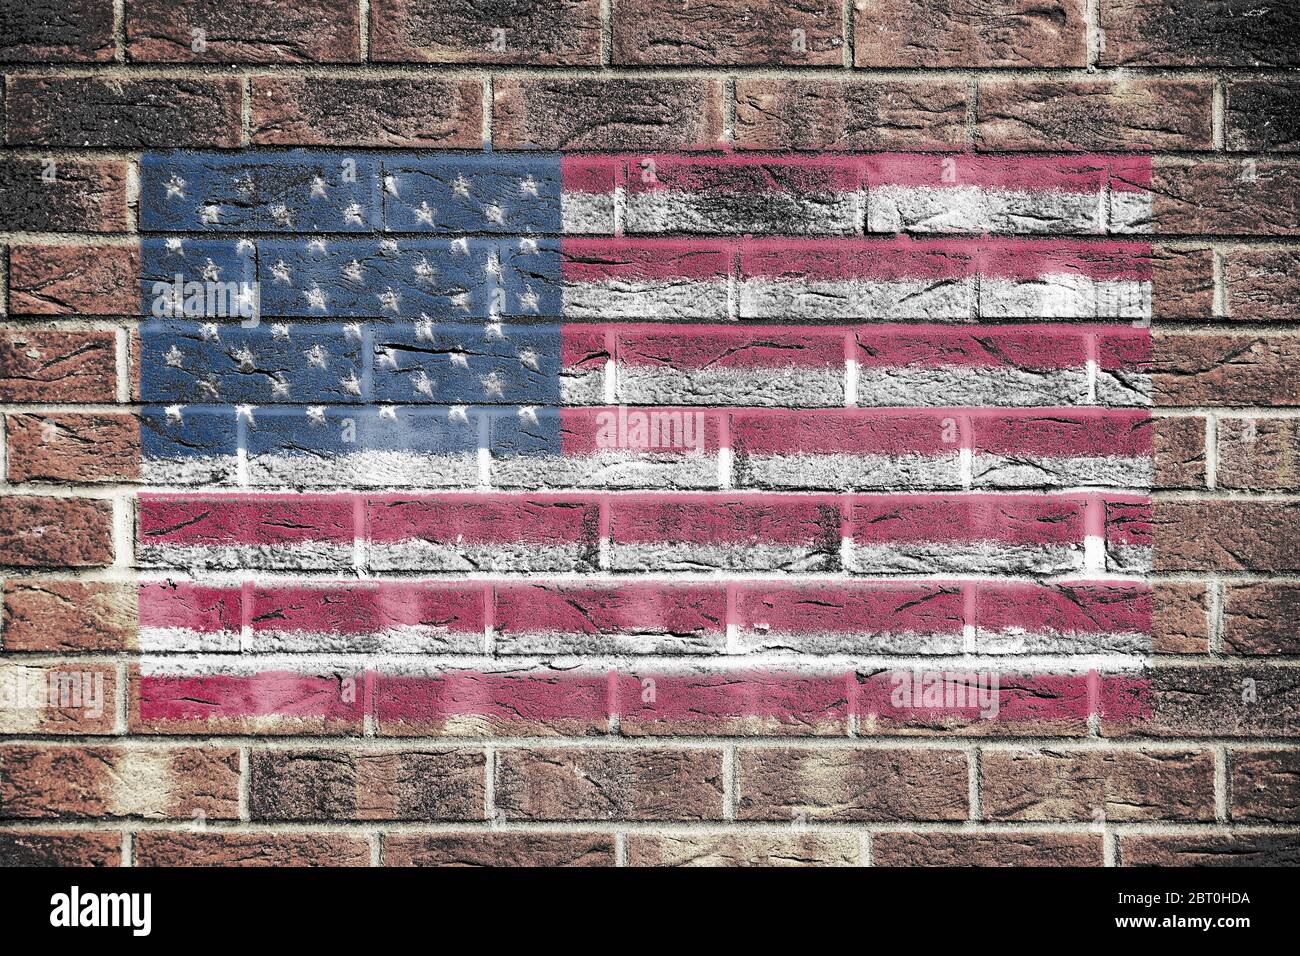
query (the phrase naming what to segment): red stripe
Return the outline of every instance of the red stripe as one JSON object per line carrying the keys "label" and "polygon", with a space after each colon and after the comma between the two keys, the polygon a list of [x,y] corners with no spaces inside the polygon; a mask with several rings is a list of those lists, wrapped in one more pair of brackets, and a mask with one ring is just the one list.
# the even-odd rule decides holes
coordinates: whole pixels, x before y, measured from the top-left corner
{"label": "red stripe", "polygon": [[808,326],[769,328],[740,328],[717,325],[693,325],[688,328],[668,328],[652,325],[627,325],[618,329],[618,360],[623,365],[656,366],[690,369],[711,368],[780,368],[793,366],[814,367],[839,366],[843,364],[843,328]]}
{"label": "red stripe", "polygon": [[623,496],[611,498],[609,503],[611,540],[616,543],[691,542],[705,544],[760,543],[785,544],[809,544],[837,535],[836,505],[833,498],[820,496],[749,495],[740,498],[719,494],[692,494],[667,496]]}
{"label": "red stripe", "polygon": [[962,186],[1033,192],[1051,190],[1087,193],[1100,191],[1108,179],[1115,159],[1099,155],[1069,156],[1023,156],[1009,157],[960,154],[945,157],[925,155],[892,153],[869,156],[864,162],[870,186],[892,185],[940,188]]}
{"label": "red stripe", "polygon": [[478,544],[529,542],[540,544],[568,544],[595,539],[599,509],[594,499],[557,495],[507,496],[503,495],[431,496],[413,497],[393,494],[366,499],[366,518],[369,539],[380,544],[417,538],[445,544],[467,543]]}
{"label": "red stripe", "polygon": [[813,155],[788,158],[732,155],[724,157],[693,159],[686,157],[654,156],[629,159],[628,193],[660,191],[770,193],[853,192],[861,185],[862,162],[850,157]]}
{"label": "red stripe", "polygon": [[988,326],[972,329],[932,326],[881,325],[864,327],[857,332],[857,361],[865,368],[903,366],[1055,369],[1084,367],[1087,356],[1087,341],[1085,333],[1058,327],[1049,329],[1038,326]]}
{"label": "red stripe", "polygon": [[716,452],[720,444],[720,413],[700,409],[661,407],[646,409],[622,407],[606,408],[567,408],[560,411],[562,452],[566,455],[585,455],[604,450],[616,450],[657,452],[674,451],[683,453],[697,451]]}
{"label": "red stripe", "polygon": [[138,613],[140,626],[151,628],[182,628],[205,632],[239,631],[241,627],[242,591],[237,588],[210,587],[192,583],[167,581],[141,584],[138,593]]}
{"label": "red stripe", "polygon": [[141,494],[139,498],[139,533],[142,544],[208,545],[287,544],[308,542],[351,543],[354,539],[352,502],[348,496],[305,495],[211,496]]}
{"label": "red stripe", "polygon": [[1081,542],[1084,536],[1084,501],[1053,496],[988,495],[882,495],[855,497],[848,513],[852,537],[857,543],[986,541],[1025,544],[1059,544]]}
{"label": "red stripe", "polygon": [[645,583],[600,586],[558,585],[507,585],[496,588],[496,624],[502,634],[544,633],[587,634],[607,634],[724,632],[727,598],[721,587],[709,585]]}
{"label": "red stripe", "polygon": [[561,245],[562,255],[561,274],[565,282],[597,282],[613,279],[644,281],[668,279],[720,280],[729,273],[731,255],[728,243],[711,240],[648,239],[644,240],[594,239],[564,237]]}
{"label": "red stripe", "polygon": [[1120,456],[1143,457],[1152,455],[1154,422],[1149,413],[1142,411],[1035,411],[1014,413],[998,412],[987,417],[979,416],[973,418],[973,447],[975,451],[1012,455],[1058,456]]}
{"label": "red stripe", "polygon": [[483,633],[483,590],[477,587],[426,583],[383,582],[376,584],[336,585],[325,587],[261,587],[253,590],[250,626],[255,631],[267,630],[367,634],[402,625],[428,625],[442,627],[449,631]]}
{"label": "red stripe", "polygon": [[958,587],[930,584],[845,582],[800,584],[764,583],[738,585],[736,601],[737,624],[743,629],[764,628],[784,633],[836,632],[851,633],[905,632],[959,634],[963,631],[963,597]]}
{"label": "red stripe", "polygon": [[1108,585],[1088,583],[1053,586],[1030,584],[1013,584],[981,583],[974,591],[975,624],[982,629],[993,630],[1025,629],[1030,631],[1044,629],[1090,633],[1124,632],[1149,633],[1151,629],[1153,598],[1151,587],[1143,584],[1120,584]]}
{"label": "red stripe", "polygon": [[1149,501],[1111,501],[1106,503],[1106,537],[1108,542],[1126,545],[1151,546],[1153,539],[1152,508]]}

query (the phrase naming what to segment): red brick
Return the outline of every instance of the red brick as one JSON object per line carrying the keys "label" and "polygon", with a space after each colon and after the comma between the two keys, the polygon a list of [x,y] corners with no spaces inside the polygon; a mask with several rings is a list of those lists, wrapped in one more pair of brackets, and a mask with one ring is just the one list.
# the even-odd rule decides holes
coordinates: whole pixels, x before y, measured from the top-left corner
{"label": "red brick", "polygon": [[122,865],[122,834],[103,832],[36,830],[8,831],[0,830],[0,866],[14,867],[114,867]]}
{"label": "red brick", "polygon": [[240,145],[242,82],[238,77],[199,78],[136,78],[126,79],[11,76],[6,77],[7,136],[8,145],[141,148],[232,147]]}
{"label": "red brick", "polygon": [[239,812],[239,755],[236,749],[180,749],[15,745],[0,747],[0,803],[5,817],[28,819],[65,818],[236,819]]}
{"label": "red brick", "polygon": [[628,865],[633,867],[728,866],[854,866],[860,863],[859,840],[855,834],[796,833],[727,833],[722,834],[629,834],[627,838]]}
{"label": "red brick", "polygon": [[130,415],[85,413],[7,415],[5,419],[9,481],[71,481],[80,483],[137,480],[140,475],[140,432],[137,417]]}
{"label": "red brick", "polygon": [[1123,866],[1186,867],[1221,866],[1271,867],[1300,865],[1300,836],[1289,834],[1267,834],[1154,835],[1122,834],[1119,841],[1118,863]]}
{"label": "red brick", "polygon": [[84,651],[118,651],[134,647],[137,633],[137,602],[135,586],[73,580],[6,580],[3,589],[3,648],[6,652],[23,651],[48,652]]}
{"label": "red brick", "polygon": [[9,495],[0,500],[0,564],[21,567],[89,567],[110,564],[113,558],[111,534],[112,503],[108,501],[47,497]]}
{"label": "red brick", "polygon": [[1291,655],[1300,653],[1300,630],[1295,626],[1300,617],[1300,584],[1270,583],[1228,584],[1224,591],[1222,638],[1224,649],[1230,653],[1250,655]]}
{"label": "red brick", "polygon": [[50,232],[114,232],[129,228],[126,188],[127,163],[119,161],[86,162],[4,158],[0,163],[0,214],[11,231]]}
{"label": "red brick", "polygon": [[1000,150],[1045,149],[1107,150],[1144,152],[1153,150],[1208,149],[1212,147],[1211,120],[1212,83],[1208,80],[1175,80],[1136,78],[1123,80],[1046,80],[984,79],[979,82],[977,118],[979,148]]}
{"label": "red brick", "polygon": [[1155,487],[1165,489],[1205,488],[1206,484],[1206,420],[1199,416],[1180,416],[1155,419],[1154,439]]}
{"label": "red brick", "polygon": [[485,818],[485,754],[478,750],[396,751],[310,750],[277,750],[256,751],[251,755],[249,807],[252,820],[480,820]]}
{"label": "red brick", "polygon": [[137,313],[140,305],[140,257],[138,245],[88,246],[56,245],[17,245],[10,250],[9,288],[9,311],[16,315],[116,315]]}
{"label": "red brick", "polygon": [[1100,22],[1104,35],[1100,61],[1104,66],[1131,65],[1156,66],[1300,66],[1300,10],[1288,0],[1215,0],[1190,4],[1164,0],[1100,0]]}
{"label": "red brick", "polygon": [[1208,595],[1204,585],[1160,582],[1153,586],[1152,644],[1154,653],[1183,654],[1207,653],[1209,646]]}
{"label": "red brick", "polygon": [[1152,508],[1156,570],[1168,571],[1277,572],[1300,571],[1300,502],[1221,500],[1159,501]]}
{"label": "red brick", "polygon": [[1230,816],[1233,821],[1243,821],[1277,823],[1300,823],[1300,749],[1274,749],[1270,750],[1234,750],[1229,752],[1231,808]]}
{"label": "red brick", "polygon": [[769,0],[721,0],[705,4],[682,0],[613,0],[613,63],[618,64],[659,65],[760,65],[837,66],[843,64],[842,9],[839,0],[808,0],[797,5]]}
{"label": "red brick", "polygon": [[63,331],[42,329],[0,330],[0,400],[22,402],[114,401],[116,397],[116,370],[115,337],[112,331]]}
{"label": "red brick", "polygon": [[771,749],[742,749],[737,756],[738,818],[745,820],[802,821],[806,820],[863,821],[955,821],[967,819],[969,810],[967,757],[958,751],[841,748],[812,750],[791,748]]}
{"label": "red brick", "polygon": [[496,805],[506,820],[648,820],[681,821],[721,819],[723,806],[722,760],[720,751],[707,749],[660,750],[656,749],[610,749],[588,747],[556,749],[508,749],[497,751]]}
{"label": "red brick", "polygon": [[1164,245],[1154,245],[1150,253],[1153,288],[1152,315],[1156,320],[1186,318],[1200,320],[1215,313],[1214,253],[1208,248],[1187,248]]}
{"label": "red brick", "polygon": [[1300,490],[1300,420],[1288,418],[1250,418],[1246,419],[1221,419],[1218,428],[1218,485],[1223,488],[1271,491]]}
{"label": "red brick", "polygon": [[1125,688],[1104,688],[1100,705],[1103,732],[1106,736],[1167,738],[1186,737],[1250,738],[1262,736],[1295,737],[1300,734],[1300,724],[1296,720],[1300,707],[1300,677],[1293,669],[1238,659],[1230,664],[1182,665],[1156,663]]}
{"label": "red brick", "polygon": [[1279,236],[1300,235],[1300,163],[1280,160],[1188,160],[1159,158],[1154,161],[1151,175],[1152,231],[1164,234],[1249,234]]}
{"label": "red brick", "polygon": [[370,11],[370,57],[373,61],[542,65],[598,65],[601,61],[600,0],[539,0],[526,4],[472,4],[448,0],[372,0]]}
{"label": "red brick", "polygon": [[0,40],[0,62],[44,63],[57,62],[101,62],[113,59],[115,52],[113,5],[97,0],[28,0],[22,3],[6,3],[4,11],[4,33]]}
{"label": "red brick", "polygon": [[1300,82],[1275,76],[1263,81],[1231,81],[1226,84],[1225,127],[1225,142],[1228,150],[1300,152],[1300,115],[1294,105],[1300,95]]}
{"label": "red brick", "polygon": [[891,82],[742,79],[736,81],[735,134],[738,149],[856,150],[916,149],[953,150],[962,148],[966,142],[967,89],[964,83],[933,79],[922,82],[897,80]]}
{"label": "red brick", "polygon": [[52,664],[24,664],[10,658],[0,663],[0,691],[4,696],[5,706],[0,707],[0,734],[26,734],[59,735],[74,734],[99,735],[112,733],[115,725],[116,669],[113,665],[72,663]]}
{"label": "red brick", "polygon": [[950,0],[855,0],[855,65],[862,67],[1079,67],[1088,65],[1084,0],[994,0],[977,4],[955,3]]}
{"label": "red brick", "polygon": [[263,63],[360,62],[359,5],[351,0],[318,0],[309,6],[282,3],[277,0],[126,0],[125,23],[128,57],[133,61],[154,62]]}
{"label": "red brick", "polygon": [[1152,335],[1153,374],[1152,379],[1154,403],[1159,406],[1185,406],[1192,405],[1225,406],[1251,405],[1284,407],[1300,405],[1300,338],[1280,335],[1229,333],[1192,334],[1159,332]]}
{"label": "red brick", "polygon": [[656,150],[661,149],[716,149],[722,140],[722,83],[717,80],[659,79],[502,79],[494,84],[493,146],[504,148]]}
{"label": "red brick", "polygon": [[134,836],[134,858],[136,866],[263,866],[286,867],[309,866],[369,866],[371,858],[369,842],[363,837],[337,833],[273,832],[226,832],[215,830],[203,832],[176,832],[145,830]]}
{"label": "red brick", "polygon": [[482,84],[476,80],[320,78],[266,76],[251,78],[251,142],[268,145],[300,145],[477,148],[482,144]]}
{"label": "red brick", "polygon": [[1120,751],[1014,751],[984,750],[981,759],[981,803],[984,819],[1003,821],[1030,821],[1125,822],[1151,820],[1210,821],[1215,814],[1214,757],[1209,751],[1124,750]]}
{"label": "red brick", "polygon": [[872,839],[872,864],[879,866],[1015,866],[1100,866],[1104,863],[1102,834],[1048,833],[1020,833],[1001,831],[988,833],[879,833]]}
{"label": "red brick", "polygon": [[1292,321],[1300,311],[1300,253],[1289,249],[1257,249],[1237,248],[1229,251],[1225,257],[1224,273],[1228,314],[1236,320]]}
{"label": "red brick", "polygon": [[544,867],[594,867],[615,865],[615,848],[613,834],[584,834],[533,832],[480,832],[469,833],[411,834],[394,834],[385,836],[383,857],[385,866]]}

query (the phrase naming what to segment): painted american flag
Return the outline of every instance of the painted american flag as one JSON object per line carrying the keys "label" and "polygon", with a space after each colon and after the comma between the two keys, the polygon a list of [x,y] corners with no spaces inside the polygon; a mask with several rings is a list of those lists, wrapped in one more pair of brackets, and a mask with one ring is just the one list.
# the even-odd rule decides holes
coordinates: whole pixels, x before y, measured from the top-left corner
{"label": "painted american flag", "polygon": [[[142,319],[137,350],[144,433],[136,550],[142,628],[134,722],[143,728],[470,735],[732,733],[872,734],[940,726],[964,733],[1013,733],[1143,716],[1151,623],[1149,498],[1153,451],[1148,379],[1151,276],[1149,160],[1115,156],[437,154],[237,151],[146,155],[141,165]],[[997,674],[995,714],[958,692],[987,672]],[[924,670],[941,676],[900,702],[898,675]]]}

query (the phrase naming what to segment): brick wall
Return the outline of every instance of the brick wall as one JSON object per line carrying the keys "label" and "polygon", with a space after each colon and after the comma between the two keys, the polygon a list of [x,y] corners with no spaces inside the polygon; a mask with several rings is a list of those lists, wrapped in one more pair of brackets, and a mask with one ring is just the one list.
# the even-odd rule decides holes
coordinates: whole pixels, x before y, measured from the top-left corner
{"label": "brick wall", "polygon": [[[1300,861],[1299,671],[1300,549],[1300,245],[1300,7],[1285,0],[807,0],[800,2],[573,0],[480,4],[442,0],[23,0],[0,2],[0,53],[5,70],[0,191],[4,289],[0,360],[3,443],[0,513],[4,672],[97,674],[106,706],[0,716],[0,861],[37,863],[474,863],[1173,864]],[[273,147],[476,149],[482,146],[623,152],[795,150],[965,152],[1003,157],[1073,151],[1153,156],[1151,237],[1158,274],[1151,379],[1156,408],[1151,720],[1128,722],[1101,714],[980,733],[951,725],[865,728],[831,715],[799,725],[636,718],[636,674],[605,681],[600,653],[564,693],[599,697],[590,720],[485,721],[470,731],[418,713],[336,714],[321,720],[154,726],[140,716],[136,523],[158,520],[140,487],[137,311],[139,158],[145,149]],[[677,524],[683,508],[713,508],[714,541],[758,521],[812,567],[859,507],[838,498],[685,502],[648,495],[603,498],[599,489],[506,521],[557,522],[594,552],[604,531],[612,569],[632,575],[658,566],[635,547],[639,526]],[[726,577],[682,601],[677,621],[652,622],[667,639],[704,644],[747,631],[745,586]],[[503,644],[528,640],[526,620],[556,593],[517,594],[500,582],[481,586],[459,613]],[[734,411],[718,421],[734,441],[764,441],[761,425]],[[620,615],[612,602],[587,592],[566,597],[585,616]],[[984,598],[973,585],[955,594],[958,631]],[[816,365],[817,336],[770,330],[804,352]],[[307,505],[293,520],[329,522],[330,510]],[[710,565],[683,535],[681,561]],[[489,683],[487,693],[508,709],[514,690]],[[758,694],[822,694],[774,685]],[[603,702],[626,697],[619,722]]]}

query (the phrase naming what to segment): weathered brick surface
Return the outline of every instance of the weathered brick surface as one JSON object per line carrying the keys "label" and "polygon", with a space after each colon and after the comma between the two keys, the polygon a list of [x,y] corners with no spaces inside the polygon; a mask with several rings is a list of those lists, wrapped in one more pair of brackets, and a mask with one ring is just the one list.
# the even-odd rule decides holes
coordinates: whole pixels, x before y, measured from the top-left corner
{"label": "weathered brick surface", "polygon": [[370,844],[364,837],[332,832],[315,833],[297,832],[224,832],[212,830],[206,832],[147,830],[134,836],[134,857],[138,866],[255,866],[278,867],[313,866],[368,866],[371,860]]}
{"label": "weathered brick surface", "polygon": [[961,148],[966,142],[967,94],[965,84],[939,79],[924,83],[900,82],[739,79],[735,89],[735,140],[738,148],[815,150],[836,149],[921,149],[944,150]]}
{"label": "weathered brick surface", "polygon": [[1300,708],[1300,678],[1289,668],[1252,662],[1248,665],[1157,665],[1150,670],[1143,685],[1137,685],[1127,698],[1103,701],[1103,725],[1108,736],[1247,738],[1257,736],[1296,736],[1300,729],[1296,721]]}
{"label": "weathered brick surface", "polygon": [[1206,421],[1199,417],[1169,417],[1156,419],[1154,434],[1155,482],[1160,488],[1204,488],[1206,481]]}
{"label": "weathered brick surface", "polygon": [[1156,160],[1151,177],[1153,231],[1170,234],[1240,234],[1288,236],[1300,233],[1300,186],[1297,182],[1300,163],[1277,160],[1171,160]]}
{"label": "weathered brick surface", "polygon": [[23,160],[0,158],[0,215],[12,231],[49,232],[114,232],[128,228],[127,194],[126,190],[127,166],[121,162],[61,162],[53,160]]}
{"label": "weathered brick surface", "polygon": [[45,329],[0,329],[0,400],[25,402],[114,401],[116,394],[115,335],[110,331],[65,331]]}
{"label": "weathered brick surface", "polygon": [[1166,331],[1153,334],[1152,353],[1153,372],[1152,379],[1155,404],[1163,406],[1243,406],[1285,407],[1300,404],[1300,340],[1286,335],[1227,333],[1185,334]]}
{"label": "weathered brick surface", "polygon": [[115,46],[113,34],[114,17],[111,5],[93,0],[35,0],[35,2],[6,4],[3,15],[4,31],[0,41],[0,62],[37,63],[74,63],[107,61],[113,58]]}
{"label": "weathered brick surface", "polygon": [[1260,249],[1238,248],[1227,252],[1225,266],[1225,275],[1227,310],[1234,319],[1289,321],[1300,311],[1300,255],[1289,249]]}
{"label": "weathered brick surface", "polygon": [[1209,646],[1208,592],[1204,585],[1166,582],[1157,584],[1154,589],[1152,628],[1153,649],[1158,653],[1205,653]]}
{"label": "weathered brick surface", "polygon": [[125,11],[127,53],[131,60],[144,62],[321,63],[355,62],[360,60],[359,6],[346,0],[321,0],[307,9],[265,0],[127,0]]}
{"label": "weathered brick surface", "polygon": [[140,432],[138,420],[134,416],[108,413],[56,413],[47,415],[29,414],[5,416],[9,480],[17,482],[34,481],[76,481],[89,483],[136,480],[140,472]]}
{"label": "weathered brick surface", "polygon": [[1289,834],[1215,834],[1200,836],[1123,834],[1119,840],[1119,863],[1125,866],[1185,867],[1196,866],[1234,867],[1287,866],[1300,865],[1300,836]]}
{"label": "weathered brick surface", "polygon": [[722,85],[718,80],[638,79],[585,80],[528,78],[500,80],[494,86],[493,145],[500,148],[651,150],[716,149],[722,138]]}
{"label": "weathered brick surface", "polygon": [[1260,655],[1300,653],[1300,632],[1295,623],[1300,612],[1300,586],[1286,583],[1262,583],[1258,584],[1230,584],[1225,588],[1222,638],[1225,649],[1234,654]]}
{"label": "weathered brick surface", "polygon": [[531,833],[504,832],[456,834],[397,834],[385,838],[383,859],[386,866],[453,866],[476,867],[499,866],[566,866],[595,867],[615,865],[615,840],[610,834],[576,834],[549,832]]}
{"label": "weathered brick surface", "polygon": [[1228,149],[1243,151],[1267,151],[1294,152],[1300,149],[1300,116],[1293,105],[1300,94],[1300,83],[1277,79],[1265,81],[1240,81],[1228,83],[1226,90],[1225,121],[1225,141]]}
{"label": "weathered brick surface", "polygon": [[87,567],[110,564],[113,557],[111,537],[112,507],[109,501],[70,498],[9,495],[0,501],[0,564],[28,568]]}
{"label": "weathered brick surface", "polygon": [[1101,58],[1102,65],[1211,66],[1243,67],[1250,66],[1300,66],[1300,11],[1286,0],[1200,0],[1182,5],[1164,0],[1100,0],[1100,15],[1105,37]]}
{"label": "weathered brick surface", "polygon": [[482,87],[478,81],[390,80],[298,78],[259,75],[251,80],[251,139],[253,143],[271,145],[473,148],[482,144]]}
{"label": "weathered brick surface", "polygon": [[1300,819],[1300,749],[1281,750],[1236,750],[1229,753],[1231,774],[1230,783],[1232,797],[1231,816],[1234,821],[1255,821],[1273,823],[1293,823]]}
{"label": "weathered brick surface", "polygon": [[9,312],[16,315],[113,315],[133,312],[139,305],[140,258],[138,248],[128,245],[23,245],[11,246],[9,257]]}
{"label": "weathered brick surface", "polygon": [[1212,85],[1207,81],[1134,78],[1123,80],[1026,80],[998,78],[979,81],[977,117],[978,146],[987,150],[1060,149],[1137,151],[1206,149],[1212,145],[1211,107]]}
{"label": "weathered brick surface", "polygon": [[1300,420],[1271,418],[1226,419],[1219,421],[1217,442],[1218,450],[1217,471],[1219,486],[1225,488],[1289,491],[1300,490]]}
{"label": "weathered brick surface", "polygon": [[633,835],[628,838],[628,865],[637,867],[688,866],[854,866],[860,863],[860,844],[854,835],[800,833],[792,835],[763,833],[714,835],[695,834],[651,835]]}
{"label": "weathered brick surface", "polygon": [[1022,0],[996,0],[990,3],[966,3],[949,0],[856,0],[854,5],[855,63],[861,67],[1079,67],[1088,64],[1083,0],[1050,0],[1046,4]]}
{"label": "weathered brick surface", "polygon": [[613,0],[613,61],[618,64],[688,65],[721,64],[786,64],[802,66],[825,66],[842,64],[841,4],[832,0],[814,0],[796,5],[768,0],[758,3],[729,0],[703,5],[685,0]]}
{"label": "weathered brick surface", "polygon": [[1300,502],[1205,500],[1201,501],[1162,501],[1153,506],[1152,520],[1157,570],[1220,571],[1300,571]]}
{"label": "weathered brick surface", "polygon": [[9,657],[0,662],[0,686],[4,687],[6,706],[0,709],[0,734],[83,735],[104,735],[113,733],[115,724],[116,669],[112,664],[69,662],[56,664],[23,662],[21,658]]}
{"label": "weathered brick surface", "polygon": [[923,833],[885,832],[873,837],[873,865],[885,866],[1100,866],[1103,862],[1102,836],[1098,834],[1070,833],[1066,834],[998,832],[994,833]]}
{"label": "weathered brick surface", "polygon": [[370,9],[371,60],[397,62],[480,63],[541,65],[597,65],[600,61],[601,31],[598,0],[550,0],[528,3],[465,4],[449,0],[375,0]]}
{"label": "weathered brick surface", "polygon": [[120,866],[122,858],[122,837],[119,833],[78,831],[34,830],[25,829],[20,831],[0,830],[0,865],[15,867],[99,867]]}
{"label": "weathered brick surface", "polygon": [[241,85],[237,78],[108,80],[99,78],[51,78],[8,75],[5,87],[7,144],[76,147],[113,147],[127,149],[178,147],[231,147],[239,145]]}
{"label": "weathered brick surface", "polygon": [[3,648],[5,652],[113,651],[133,647],[137,628],[137,600],[134,586],[100,582],[47,579],[7,580],[3,587]]}
{"label": "weathered brick surface", "polygon": [[984,751],[981,761],[981,803],[985,819],[1027,821],[1176,820],[1199,821],[1214,820],[1214,759],[1209,751],[1126,750],[1113,752],[1045,751]]}

